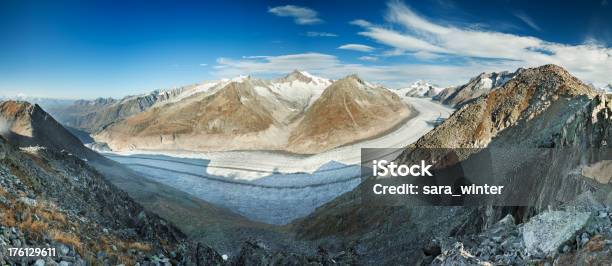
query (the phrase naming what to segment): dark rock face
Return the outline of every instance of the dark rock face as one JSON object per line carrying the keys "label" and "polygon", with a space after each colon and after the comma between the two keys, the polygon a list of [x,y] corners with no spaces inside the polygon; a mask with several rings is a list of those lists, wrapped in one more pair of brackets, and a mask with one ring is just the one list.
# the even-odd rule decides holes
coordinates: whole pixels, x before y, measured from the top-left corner
{"label": "dark rock face", "polygon": [[236,265],[354,265],[357,263],[356,258],[352,251],[347,252],[343,251],[335,253],[332,253],[320,247],[318,254],[314,255],[308,255],[279,251],[273,251],[260,241],[253,241],[249,240],[242,245],[240,253],[236,259],[232,263]]}
{"label": "dark rock face", "polygon": [[225,265],[226,263],[221,256],[217,253],[211,248],[200,243],[196,243],[189,246],[189,250],[185,259],[184,260],[185,265]]}

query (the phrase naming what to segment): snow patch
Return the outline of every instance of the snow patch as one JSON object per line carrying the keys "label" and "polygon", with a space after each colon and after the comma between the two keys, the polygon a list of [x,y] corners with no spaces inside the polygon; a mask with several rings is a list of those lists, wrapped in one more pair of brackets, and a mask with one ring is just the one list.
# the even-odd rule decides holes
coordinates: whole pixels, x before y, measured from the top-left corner
{"label": "snow patch", "polygon": [[266,98],[273,99],[274,97],[273,93],[271,92],[270,91],[268,88],[260,86],[255,86],[254,89],[257,94],[261,96]]}
{"label": "snow patch", "polygon": [[489,78],[484,78],[480,80],[480,88],[485,89],[491,89],[493,86],[493,81]]}

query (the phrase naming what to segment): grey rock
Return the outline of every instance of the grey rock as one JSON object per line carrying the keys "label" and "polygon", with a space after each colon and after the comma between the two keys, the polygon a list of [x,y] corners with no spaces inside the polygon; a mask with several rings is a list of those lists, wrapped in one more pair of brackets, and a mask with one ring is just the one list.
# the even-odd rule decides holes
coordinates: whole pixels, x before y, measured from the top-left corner
{"label": "grey rock", "polygon": [[69,247],[63,244],[59,244],[57,247],[60,256],[65,256],[69,253],[70,249]]}
{"label": "grey rock", "polygon": [[570,252],[571,248],[567,245],[564,245],[562,249],[563,254],[564,253],[566,253]]}
{"label": "grey rock", "polygon": [[9,206],[10,202],[3,196],[0,195],[0,204],[5,206]]}
{"label": "grey rock", "polygon": [[21,247],[22,245],[22,243],[20,239],[15,238],[14,240],[13,238],[12,245],[15,247]]}
{"label": "grey rock", "polygon": [[521,228],[525,245],[525,252],[531,254],[548,255],[556,253],[564,242],[570,239],[581,229],[585,226],[590,217],[590,213],[584,212],[562,211],[548,211],[534,217]]}
{"label": "grey rock", "polygon": [[30,206],[34,206],[38,203],[37,202],[35,199],[26,197],[19,197],[17,201],[26,205]]}

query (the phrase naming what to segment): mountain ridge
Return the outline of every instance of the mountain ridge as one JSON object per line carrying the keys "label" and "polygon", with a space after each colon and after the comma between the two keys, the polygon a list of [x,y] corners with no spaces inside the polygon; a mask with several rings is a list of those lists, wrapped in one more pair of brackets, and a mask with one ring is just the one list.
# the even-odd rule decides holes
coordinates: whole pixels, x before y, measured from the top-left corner
{"label": "mountain ridge", "polygon": [[[352,76],[333,82],[303,72],[295,71],[283,78],[273,81],[262,80],[246,77],[220,85],[214,90],[207,93],[195,94],[176,102],[168,103],[134,115],[116,122],[94,135],[95,141],[107,143],[112,150],[129,150],[148,149],[157,150],[178,149],[196,151],[211,151],[249,149],[280,150],[288,149],[293,152],[302,153],[324,150],[357,140],[352,138],[346,141],[336,140],[312,150],[306,145],[298,145],[295,140],[299,134],[294,132],[310,127],[300,125],[305,117],[312,124],[316,119],[310,111],[315,105],[320,108],[321,97],[337,89],[344,90],[351,85],[357,89],[350,92],[344,92],[342,99],[352,99],[351,92],[359,95],[361,103],[368,103],[368,97],[377,98],[375,105],[371,103],[357,108],[361,110],[373,109],[386,110],[384,106],[389,105],[394,110],[398,110],[399,119],[386,119],[389,117],[379,116],[382,129],[390,128],[385,123],[395,124],[408,116],[407,108],[397,109],[404,104],[400,98],[391,96],[386,89],[371,86],[356,76]],[[365,138],[380,132],[375,130],[367,135],[355,135],[354,138]],[[324,119],[333,113],[323,112],[315,116]],[[346,78],[355,81],[341,86],[332,85],[345,82]],[[365,126],[374,127],[373,121],[363,121]],[[369,119],[375,116],[358,116],[357,119]],[[327,126],[328,130],[341,130],[341,127],[331,127]],[[356,118],[347,115],[343,121],[348,121]],[[330,106],[342,102],[326,101]],[[369,93],[358,93],[365,90]],[[382,91],[385,96],[380,97]]]}
{"label": "mountain ridge", "polygon": [[446,88],[433,97],[433,99],[447,105],[455,107],[460,107],[471,100],[479,97],[503,85],[524,70],[520,68],[513,72],[504,71],[500,72],[482,73],[471,79],[465,84]]}

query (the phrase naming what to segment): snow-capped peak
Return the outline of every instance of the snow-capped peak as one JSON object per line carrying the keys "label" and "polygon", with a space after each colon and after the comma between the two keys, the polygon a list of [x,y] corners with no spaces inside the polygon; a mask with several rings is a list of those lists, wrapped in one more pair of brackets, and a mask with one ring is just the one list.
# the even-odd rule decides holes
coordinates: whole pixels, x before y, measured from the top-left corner
{"label": "snow-capped peak", "polygon": [[235,77],[230,80],[230,82],[236,82],[240,83],[245,81],[246,80],[250,79],[250,75],[240,75],[237,77]]}
{"label": "snow-capped peak", "polygon": [[331,80],[316,76],[305,71],[295,70],[293,72],[281,78],[274,80],[269,83],[270,90],[286,100],[303,102],[305,104],[309,104],[319,97],[324,90],[332,83]]}
{"label": "snow-capped peak", "polygon": [[273,81],[273,83],[289,83],[299,81],[305,83],[311,83],[316,84],[322,86],[329,86],[331,83],[331,81],[327,79],[313,75],[305,71],[295,70],[294,71],[282,78]]}
{"label": "snow-capped peak", "polygon": [[295,70],[298,72],[307,77],[312,78],[310,79],[315,79],[320,78],[313,75],[306,71]]}
{"label": "snow-capped peak", "polygon": [[422,80],[419,80],[414,82],[414,83],[407,87],[396,90],[395,91],[397,94],[403,97],[431,97],[439,93],[444,88],[440,88]]}
{"label": "snow-capped peak", "polygon": [[607,84],[607,85],[600,88],[601,91],[606,94],[612,94],[612,82],[611,84]]}
{"label": "snow-capped peak", "polygon": [[412,85],[409,86],[412,88],[419,88],[428,87],[431,85],[425,81],[421,80],[417,80],[419,81],[415,81]]}

